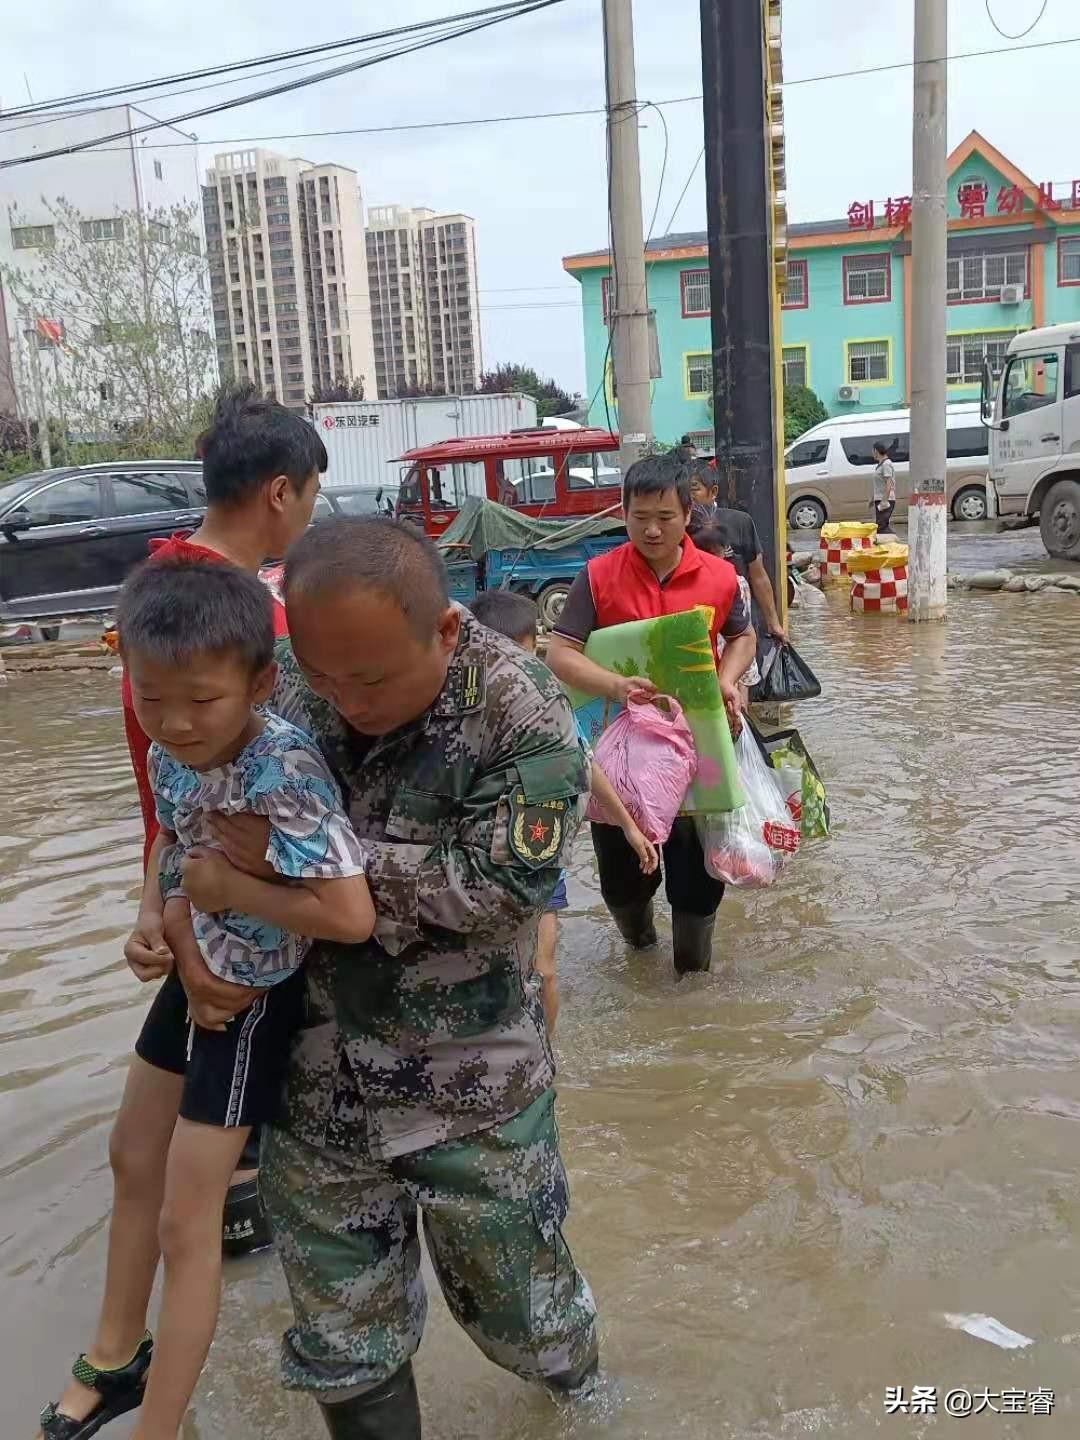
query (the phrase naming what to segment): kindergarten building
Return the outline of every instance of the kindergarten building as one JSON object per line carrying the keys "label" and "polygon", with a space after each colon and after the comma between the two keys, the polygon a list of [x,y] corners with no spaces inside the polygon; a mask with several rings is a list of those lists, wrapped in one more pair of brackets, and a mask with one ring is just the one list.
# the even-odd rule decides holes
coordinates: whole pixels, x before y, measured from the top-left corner
{"label": "kindergarten building", "polygon": [[[950,401],[977,398],[984,357],[998,370],[1008,342],[1023,329],[1080,320],[1080,180],[1034,182],[974,130],[948,157],[947,374]],[[911,301],[911,196],[854,197],[845,219],[789,225],[786,288],[781,309],[784,383],[811,386],[832,415],[907,405],[910,399]],[[666,235],[646,246],[649,307],[654,314],[660,374],[653,382],[653,421],[656,437],[669,443],[690,432],[701,448],[712,451],[710,291],[706,235],[702,233]],[[591,424],[616,424],[607,330],[612,289],[608,250],[565,257],[564,268],[580,282]]]}

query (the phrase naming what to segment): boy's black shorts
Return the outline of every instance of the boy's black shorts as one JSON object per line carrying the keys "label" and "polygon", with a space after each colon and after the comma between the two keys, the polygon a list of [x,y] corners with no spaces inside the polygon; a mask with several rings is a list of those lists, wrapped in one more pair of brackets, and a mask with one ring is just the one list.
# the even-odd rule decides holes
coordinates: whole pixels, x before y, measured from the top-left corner
{"label": "boy's black shorts", "polygon": [[166,977],[148,1013],[135,1047],[136,1055],[152,1066],[185,1077],[179,1112],[187,1120],[223,1128],[256,1125],[277,1119],[282,1105],[292,1038],[303,1017],[304,975],[300,969],[292,977],[273,986],[256,990],[253,1002],[221,1031],[204,1030],[189,1020],[186,994],[174,970]]}

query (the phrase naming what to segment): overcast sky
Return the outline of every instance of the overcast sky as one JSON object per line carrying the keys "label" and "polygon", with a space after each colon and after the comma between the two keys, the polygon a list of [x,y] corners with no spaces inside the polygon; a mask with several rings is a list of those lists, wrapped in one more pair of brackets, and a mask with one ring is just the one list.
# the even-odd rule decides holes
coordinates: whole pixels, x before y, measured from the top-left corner
{"label": "overcast sky", "polygon": [[[546,11],[289,96],[192,122],[208,154],[247,139],[319,162],[338,162],[357,169],[366,205],[395,202],[469,213],[477,219],[485,364],[519,359],[579,390],[585,375],[577,285],[561,270],[562,255],[602,246],[606,241],[603,118],[599,115],[395,134],[273,140],[298,132],[596,107],[604,102],[599,0],[566,0]],[[0,106],[35,100],[344,37],[470,8],[470,0],[400,0],[392,7],[324,0],[316,8],[254,0],[169,0],[50,0],[7,8],[0,60]],[[797,221],[839,217],[851,201],[910,191],[911,70],[799,84],[800,78],[911,59],[913,0],[785,0],[783,33],[789,213]],[[950,66],[949,144],[976,128],[1036,180],[1070,181],[1080,170],[1074,105],[1080,43],[1031,52],[957,61]],[[701,93],[698,0],[635,0],[638,93],[642,100],[664,101]],[[1077,0],[1049,0],[1046,15],[1025,42],[1011,42],[994,33],[983,0],[949,0],[950,54],[1080,36]],[[656,231],[662,234],[701,147],[701,108],[697,101],[664,106],[670,140]],[[645,112],[641,137],[645,226],[654,210],[666,142],[656,112]],[[1034,19],[1043,0],[990,0],[999,25],[1015,33]],[[671,229],[703,229],[706,211],[701,167]],[[162,118],[269,81],[144,104]]]}

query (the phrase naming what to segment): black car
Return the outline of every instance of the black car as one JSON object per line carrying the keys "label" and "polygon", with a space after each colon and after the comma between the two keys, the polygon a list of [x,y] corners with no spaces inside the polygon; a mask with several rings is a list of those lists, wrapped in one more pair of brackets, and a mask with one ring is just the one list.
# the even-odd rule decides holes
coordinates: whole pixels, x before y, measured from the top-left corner
{"label": "black car", "polygon": [[20,476],[0,487],[0,622],[48,619],[108,613],[127,573],[147,555],[149,540],[197,527],[203,517],[205,500],[200,463],[193,461],[115,462],[50,470]]}

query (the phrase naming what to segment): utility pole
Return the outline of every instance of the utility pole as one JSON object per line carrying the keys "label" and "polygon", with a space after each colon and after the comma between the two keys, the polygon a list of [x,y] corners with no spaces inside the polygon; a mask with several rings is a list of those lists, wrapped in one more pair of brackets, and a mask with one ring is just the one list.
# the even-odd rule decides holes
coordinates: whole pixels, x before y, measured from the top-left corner
{"label": "utility pole", "polygon": [[711,307],[714,432],[720,504],[746,510],[755,521],[781,614],[786,592],[782,527],[785,514],[777,501],[777,486],[783,487],[780,428],[776,260],[782,259],[786,223],[783,196],[783,138],[780,96],[780,0],[700,0],[707,213]]}
{"label": "utility pole", "polygon": [[52,461],[50,440],[48,430],[48,419],[41,373],[37,327],[28,310],[24,307],[22,312],[23,316],[23,330],[29,350],[30,364],[34,402],[38,420],[38,440],[44,469],[51,469]]}
{"label": "utility pole", "polygon": [[620,465],[623,475],[642,454],[652,437],[649,324],[640,181],[638,119],[634,58],[632,0],[602,0],[606,73],[609,219],[612,247],[612,282],[611,336],[620,436]]}
{"label": "utility pole", "polygon": [[944,620],[946,613],[947,515],[946,500],[946,285],[947,217],[946,210],[947,0],[914,0],[913,194],[912,217],[912,304],[910,469],[912,490],[909,512],[909,621]]}

